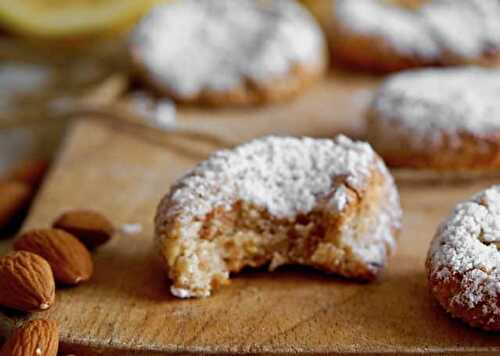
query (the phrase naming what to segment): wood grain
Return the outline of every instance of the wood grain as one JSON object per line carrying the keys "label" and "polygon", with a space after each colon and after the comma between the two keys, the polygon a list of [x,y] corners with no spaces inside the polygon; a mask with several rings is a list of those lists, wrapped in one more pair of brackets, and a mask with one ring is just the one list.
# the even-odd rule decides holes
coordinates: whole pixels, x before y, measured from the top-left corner
{"label": "wood grain", "polygon": [[[90,208],[102,211],[117,224],[140,223],[144,230],[138,235],[119,235],[94,254],[96,274],[90,282],[76,288],[59,289],[55,306],[50,311],[32,316],[50,318],[59,321],[63,352],[84,355],[104,354],[109,355],[150,355],[170,352],[239,353],[341,353],[362,352],[411,353],[500,352],[500,339],[495,335],[475,330],[449,318],[428,295],[424,270],[424,262],[429,242],[438,224],[457,202],[486,187],[495,181],[477,181],[453,185],[399,184],[404,212],[404,227],[398,250],[381,279],[373,284],[360,284],[304,268],[286,267],[272,273],[252,270],[235,276],[232,285],[223,288],[211,298],[202,300],[179,300],[169,296],[168,285],[153,248],[153,219],[156,205],[174,180],[216,148],[207,144],[177,137],[162,139],[157,135],[145,135],[132,129],[98,120],[79,120],[73,125],[59,157],[30,214],[26,227],[48,226],[57,215],[69,208]],[[211,110],[183,109],[179,116],[182,127],[217,135],[228,142],[239,142],[268,133],[320,136],[331,136],[340,131],[359,137],[363,132],[362,113],[375,79],[353,78],[338,74],[313,88],[299,100],[279,106],[249,110]],[[21,317],[7,312],[0,317],[1,326]]]}

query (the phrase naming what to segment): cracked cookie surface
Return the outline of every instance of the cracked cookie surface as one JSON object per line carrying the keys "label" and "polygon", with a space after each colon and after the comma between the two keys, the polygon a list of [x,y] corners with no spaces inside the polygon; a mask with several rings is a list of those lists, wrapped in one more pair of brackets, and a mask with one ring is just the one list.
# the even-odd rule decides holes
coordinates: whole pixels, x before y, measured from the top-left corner
{"label": "cracked cookie surface", "polygon": [[448,219],[441,224],[431,244],[426,263],[429,285],[432,293],[444,309],[448,311],[452,316],[463,320],[473,326],[489,330],[500,330],[500,253],[498,249],[500,241],[500,186],[497,185],[477,194],[469,200],[458,204]]}
{"label": "cracked cookie surface", "polygon": [[187,0],[173,2],[156,7],[149,15],[145,17],[133,32],[130,43],[130,51],[133,62],[145,81],[159,92],[174,97],[177,101],[215,105],[247,105],[278,101],[297,94],[323,74],[327,66],[326,44],[319,26],[305,8],[294,0],[237,0]]}
{"label": "cracked cookie surface", "polygon": [[334,58],[348,65],[376,71],[394,71],[414,67],[430,65],[449,65],[478,63],[490,64],[497,60],[500,46],[500,0],[356,0],[335,0],[332,7],[332,18],[329,26]]}

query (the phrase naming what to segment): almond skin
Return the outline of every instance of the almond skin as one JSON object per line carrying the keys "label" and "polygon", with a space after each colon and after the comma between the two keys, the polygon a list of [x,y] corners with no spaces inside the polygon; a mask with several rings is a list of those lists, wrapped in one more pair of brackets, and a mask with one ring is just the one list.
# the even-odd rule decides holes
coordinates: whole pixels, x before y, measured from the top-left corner
{"label": "almond skin", "polygon": [[34,311],[45,310],[54,304],[55,296],[55,283],[52,271],[50,265],[41,257],[32,253],[23,251],[21,252],[16,252],[0,258],[0,304],[7,307],[23,311]]}
{"label": "almond skin", "polygon": [[66,231],[78,238],[80,241],[90,249],[94,249],[110,240],[115,230],[113,224],[103,215],[97,212],[89,210],[72,210],[63,214],[53,222],[53,228],[58,228]]}
{"label": "almond skin", "polygon": [[47,260],[51,267],[56,281],[63,284],[70,285],[76,285],[91,278],[93,271],[93,263],[89,252],[85,246],[76,238],[72,235],[60,229],[34,229],[28,231],[17,238],[14,244],[14,249],[28,251],[36,254]]}
{"label": "almond skin", "polygon": [[59,329],[57,323],[51,320],[32,320],[26,322],[20,327],[14,330],[0,352],[0,356],[56,356],[58,351],[59,335]]}
{"label": "almond skin", "polygon": [[30,186],[22,182],[8,181],[0,181],[0,228],[4,227],[9,224],[12,220],[28,206],[32,196],[32,190]]}
{"label": "almond skin", "polygon": [[17,165],[13,167],[10,171],[8,175],[9,180],[12,180],[25,183],[34,188],[38,187],[42,181],[48,168],[49,164],[47,160],[30,160],[24,161]]}

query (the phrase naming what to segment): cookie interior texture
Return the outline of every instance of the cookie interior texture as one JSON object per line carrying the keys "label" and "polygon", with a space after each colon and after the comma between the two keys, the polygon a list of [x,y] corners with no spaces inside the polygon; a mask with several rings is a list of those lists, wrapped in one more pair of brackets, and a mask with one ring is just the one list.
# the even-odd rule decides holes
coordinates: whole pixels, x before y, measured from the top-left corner
{"label": "cookie interior texture", "polygon": [[228,281],[230,273],[237,272],[246,267],[257,267],[266,265],[272,270],[284,264],[296,264],[307,265],[348,277],[367,280],[374,279],[382,269],[394,248],[400,222],[400,210],[398,196],[393,181],[382,162],[366,144],[351,141],[341,136],[336,141],[269,137],[251,142],[232,151],[224,151],[213,156],[178,182],[160,204],[156,219],[157,241],[172,283],[171,292],[178,297],[204,297],[210,295],[213,289]]}
{"label": "cookie interior texture", "polygon": [[489,330],[500,330],[500,254],[498,250],[500,246],[500,186],[497,185],[477,194],[470,199],[457,205],[453,212],[439,227],[429,249],[426,265],[430,288],[432,293],[441,305],[453,316],[461,319],[474,326]]}
{"label": "cookie interior texture", "polygon": [[294,95],[322,75],[326,68],[326,44],[319,26],[307,10],[295,1],[269,0],[265,1],[243,0],[188,0],[169,3],[157,7],[141,21],[131,36],[130,49],[132,59],[141,76],[158,92],[171,96],[179,101],[218,105],[233,105],[256,104],[280,100]]}
{"label": "cookie interior texture", "polygon": [[438,70],[432,69],[409,71],[394,75],[385,80],[376,93],[368,112],[367,132],[368,140],[389,165],[393,167],[440,171],[464,175],[469,173],[486,174],[500,171],[500,123],[497,119],[500,115],[500,71],[473,67],[462,67]]}

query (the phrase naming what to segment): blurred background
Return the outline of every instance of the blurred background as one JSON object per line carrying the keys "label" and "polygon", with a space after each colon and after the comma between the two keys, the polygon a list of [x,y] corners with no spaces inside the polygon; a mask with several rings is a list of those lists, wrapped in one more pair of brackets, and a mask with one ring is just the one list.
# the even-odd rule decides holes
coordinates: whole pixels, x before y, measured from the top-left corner
{"label": "blurred background", "polygon": [[[0,201],[0,230],[2,234],[12,234],[19,225],[26,210],[27,201],[33,197],[52,159],[64,136],[65,131],[71,118],[81,110],[91,111],[108,104],[126,91],[129,79],[126,46],[127,35],[138,20],[154,6],[166,0],[105,0],[101,1],[83,0],[60,1],[46,0],[24,0],[20,1],[0,0]],[[15,209],[11,212],[13,199],[20,202]],[[11,181],[16,181],[17,185],[13,187]]]}
{"label": "blurred background", "polygon": [[[155,7],[171,0],[0,0],[0,177],[0,181],[13,180],[29,181],[31,193],[35,191],[62,141],[71,118],[87,113],[100,113],[113,119],[127,120],[160,131],[172,131],[177,107],[169,97],[162,97],[159,102],[152,91],[136,82],[132,73],[127,46],[129,35],[136,24]],[[331,67],[326,80],[281,105],[295,105],[292,110],[305,117],[288,118],[290,112],[279,107],[265,112],[259,109],[239,108],[238,115],[252,117],[253,134],[265,134],[271,114],[276,127],[280,127],[280,133],[329,136],[341,131],[357,138],[363,135],[362,113],[371,98],[373,87],[383,78],[378,71],[368,71],[359,64],[372,65],[369,55],[385,59],[391,69],[384,72],[435,64],[435,62],[413,62],[413,53],[392,63],[387,53],[397,54],[401,47],[408,46],[411,50],[415,16],[411,15],[430,0],[341,0],[343,10],[333,15],[335,0],[301,0],[301,4],[310,12],[322,27],[329,45],[337,43],[339,56],[330,56]],[[192,128],[204,126],[206,132],[217,133],[221,126],[227,127],[226,138],[234,138],[236,143],[247,139],[245,125],[236,121],[204,122],[193,120],[186,134],[199,135]],[[433,11],[446,22],[443,39],[457,29],[464,31],[461,20],[463,1],[451,12],[448,8],[452,1],[434,1]],[[336,63],[343,50],[353,66],[341,70]],[[379,36],[387,43],[371,48],[371,35]],[[332,14],[340,28],[349,28],[350,34],[332,30]],[[466,20],[484,27],[481,15]],[[468,60],[462,61],[453,56],[447,64],[467,64]],[[187,111],[199,109],[197,116],[203,115],[211,109],[190,107]],[[216,137],[203,137],[209,140],[214,139],[221,146],[232,146],[231,142],[219,142]],[[342,36],[351,40],[349,45],[343,46]],[[444,42],[453,44],[454,37],[450,35]],[[220,117],[232,116],[232,112],[221,112]],[[363,41],[363,34],[369,34],[368,41]],[[300,101],[304,95],[310,95],[308,100]],[[300,122],[300,129],[294,130],[294,126]],[[183,129],[179,124],[175,132]]]}
{"label": "blurred background", "polygon": [[[5,174],[10,166],[23,160],[43,159],[49,160],[60,142],[70,111],[76,108],[74,101],[83,99],[111,81],[115,86],[109,96],[117,95],[124,87],[128,69],[126,60],[125,43],[127,34],[138,19],[159,1],[145,0],[119,1],[69,1],[33,0],[7,1],[0,3],[0,21],[2,29],[0,40],[0,174]],[[103,98],[100,102],[104,102],[109,98]]]}

